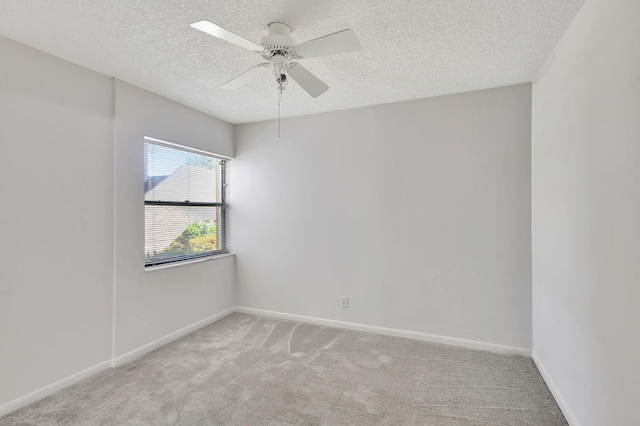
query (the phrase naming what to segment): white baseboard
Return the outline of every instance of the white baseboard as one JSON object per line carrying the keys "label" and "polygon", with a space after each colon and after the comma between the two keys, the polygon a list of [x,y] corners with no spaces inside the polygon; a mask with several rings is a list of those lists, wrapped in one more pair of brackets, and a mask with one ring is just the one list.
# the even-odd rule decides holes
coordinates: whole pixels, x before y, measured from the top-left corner
{"label": "white baseboard", "polygon": [[194,331],[212,323],[234,312],[236,308],[230,308],[176,331],[153,341],[129,352],[113,358],[111,366],[115,367],[123,365],[135,360],[154,350],[180,338]]}
{"label": "white baseboard", "polygon": [[436,335],[426,333],[409,331],[340,321],[271,311],[245,307],[236,307],[234,311],[242,313],[280,319],[307,323],[343,329],[367,332],[378,334],[449,345],[487,351],[502,354],[514,354],[531,357],[531,349],[520,348],[476,341]]}
{"label": "white baseboard", "polygon": [[110,368],[111,364],[109,360],[103,362],[93,366],[67,377],[11,401],[0,406],[0,417],[8,414],[16,410],[55,393],[82,380],[107,369]]}
{"label": "white baseboard", "polygon": [[578,426],[580,425],[572,411],[570,409],[555,383],[550,377],[548,373],[537,354],[533,350],[532,357],[535,364],[550,391],[570,426]]}

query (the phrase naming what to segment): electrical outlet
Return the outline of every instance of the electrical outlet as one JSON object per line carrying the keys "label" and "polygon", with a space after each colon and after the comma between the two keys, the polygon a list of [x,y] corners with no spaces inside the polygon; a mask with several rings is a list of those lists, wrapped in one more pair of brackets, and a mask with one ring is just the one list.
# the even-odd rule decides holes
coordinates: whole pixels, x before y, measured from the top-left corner
{"label": "electrical outlet", "polygon": [[348,308],[349,306],[349,302],[348,297],[342,297],[341,300],[341,307],[344,308]]}

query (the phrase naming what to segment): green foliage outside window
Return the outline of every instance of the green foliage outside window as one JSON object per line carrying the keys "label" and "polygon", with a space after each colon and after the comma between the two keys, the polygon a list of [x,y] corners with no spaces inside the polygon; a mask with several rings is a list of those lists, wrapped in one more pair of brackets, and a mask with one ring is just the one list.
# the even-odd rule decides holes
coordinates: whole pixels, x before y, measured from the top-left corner
{"label": "green foliage outside window", "polygon": [[160,254],[181,253],[179,252],[190,253],[198,253],[217,250],[217,230],[215,221],[195,221],[185,229],[186,230]]}

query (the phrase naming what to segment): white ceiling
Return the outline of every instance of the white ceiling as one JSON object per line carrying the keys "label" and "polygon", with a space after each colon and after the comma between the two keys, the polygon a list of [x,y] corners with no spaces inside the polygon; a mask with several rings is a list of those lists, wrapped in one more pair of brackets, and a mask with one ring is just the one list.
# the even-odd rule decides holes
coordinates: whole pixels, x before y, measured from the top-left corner
{"label": "white ceiling", "polygon": [[330,86],[330,90],[314,100],[292,81],[283,94],[282,117],[292,116],[469,91],[532,81],[585,0],[179,0],[1,0],[0,5],[0,34],[104,74],[115,77],[233,123],[258,121],[277,117],[277,92],[272,78],[267,72],[265,77],[235,91],[222,90],[217,87],[263,60],[258,55],[190,28],[189,24],[201,20],[209,20],[258,43],[267,24],[274,21],[285,22],[293,28],[293,36],[299,43],[347,28],[354,30],[363,48],[358,52],[323,58],[301,60],[302,64]]}

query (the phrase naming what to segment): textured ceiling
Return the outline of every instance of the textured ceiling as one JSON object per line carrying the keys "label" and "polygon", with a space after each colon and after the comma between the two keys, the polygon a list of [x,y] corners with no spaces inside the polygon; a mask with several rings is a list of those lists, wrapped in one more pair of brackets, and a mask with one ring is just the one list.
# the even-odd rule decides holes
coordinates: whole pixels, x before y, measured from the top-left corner
{"label": "textured ceiling", "polygon": [[235,91],[219,90],[220,85],[263,60],[258,55],[190,28],[189,24],[201,20],[209,20],[258,43],[267,24],[274,21],[285,22],[293,28],[293,38],[300,42],[348,28],[354,31],[363,46],[360,52],[300,61],[303,65],[330,86],[330,90],[314,100],[292,81],[283,94],[282,117],[291,116],[420,98],[527,82],[533,80],[585,0],[205,0],[1,0],[0,5],[0,34],[91,69],[136,85],[232,123],[253,122],[277,117],[277,90],[270,74]]}

